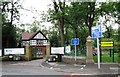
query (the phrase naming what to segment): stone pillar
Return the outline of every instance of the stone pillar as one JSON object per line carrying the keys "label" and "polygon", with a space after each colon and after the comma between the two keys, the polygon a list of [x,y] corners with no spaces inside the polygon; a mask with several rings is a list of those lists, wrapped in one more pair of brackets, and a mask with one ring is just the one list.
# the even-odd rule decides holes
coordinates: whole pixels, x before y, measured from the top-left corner
{"label": "stone pillar", "polygon": [[25,47],[26,51],[26,60],[29,60],[27,61],[31,60],[31,56],[30,49],[30,45],[27,43]]}
{"label": "stone pillar", "polygon": [[50,42],[48,42],[48,45],[46,47],[46,57],[50,56]]}
{"label": "stone pillar", "polygon": [[89,36],[88,35],[86,45],[86,49],[87,53],[85,54],[87,54],[86,59],[86,63],[94,63],[93,58],[92,43],[92,38],[93,37]]}

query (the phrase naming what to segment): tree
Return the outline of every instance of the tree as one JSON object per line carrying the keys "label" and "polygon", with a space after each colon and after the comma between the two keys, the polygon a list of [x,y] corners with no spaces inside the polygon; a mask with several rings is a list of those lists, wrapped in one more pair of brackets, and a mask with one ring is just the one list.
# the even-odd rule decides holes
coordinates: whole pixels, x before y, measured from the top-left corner
{"label": "tree", "polygon": [[87,30],[87,26],[85,26],[85,19],[84,21],[85,17],[86,9],[85,11],[86,7],[85,3],[79,2],[71,2],[71,3],[70,7],[69,5],[66,12],[67,14],[65,16],[65,23],[69,30],[71,28],[73,30],[73,34],[71,35],[76,35],[72,37],[75,38],[80,38],[81,37],[82,38],[84,36],[82,32],[84,31],[86,32],[84,32],[85,36],[84,38],[86,38],[87,35],[88,37],[88,31],[85,30]]}
{"label": "tree", "polygon": [[94,20],[95,16],[95,12],[96,14],[95,9],[95,3],[97,2],[88,2],[87,4],[86,2],[87,6],[86,10],[87,8],[86,13],[85,22],[89,29],[89,34],[91,37],[91,28],[93,25]]}
{"label": "tree", "polygon": [[[106,15],[106,19],[108,22],[107,17],[107,15],[112,16],[114,12],[118,14],[115,9],[114,6],[115,8],[116,3],[106,3],[90,2],[72,2],[68,5],[65,4],[64,10],[63,12],[60,8],[60,5],[58,1],[58,5],[54,0],[53,4],[54,2],[54,10],[50,10],[49,13],[50,17],[49,18],[51,19],[52,23],[56,23],[54,24],[58,25],[58,22],[55,20],[58,20],[58,18],[61,18],[61,14],[63,16],[64,24],[63,28],[62,29],[66,31],[63,31],[64,35],[65,35],[64,38],[65,42],[68,42],[68,40],[70,41],[71,39],[77,37],[75,38],[79,37],[77,38],[84,38],[81,40],[83,43],[84,44],[86,39],[85,39],[89,34],[91,37],[91,27],[96,24],[95,23],[99,21],[100,16],[105,17]],[[107,34],[108,36],[106,37],[110,37],[112,28],[106,26],[107,32],[106,36]],[[64,6],[64,3],[61,3],[62,7]],[[58,27],[60,31],[60,24]],[[84,35],[85,33],[85,37]],[[83,41],[84,39],[84,43]]]}
{"label": "tree", "polygon": [[59,36],[58,32],[53,30],[54,31],[50,31],[49,40],[51,44],[51,47],[57,47],[61,46],[60,40],[60,36]]}
{"label": "tree", "polygon": [[16,29],[16,35],[17,47],[21,47],[21,45],[22,35],[21,37],[22,32],[25,32],[25,29],[22,29],[18,27]]}
{"label": "tree", "polygon": [[16,36],[16,28],[14,24],[13,25],[13,21],[17,19],[18,21],[19,15],[18,13],[20,12],[16,9],[20,6],[15,6],[19,3],[17,2],[12,2],[14,1],[9,2],[7,1],[3,1],[1,6],[2,12],[2,47],[13,47],[17,46],[16,43],[17,45]]}
{"label": "tree", "polygon": [[31,24],[30,28],[30,32],[37,32],[39,29],[39,27],[37,27],[41,25],[36,24],[39,22],[35,21]]}
{"label": "tree", "polygon": [[120,40],[120,26],[118,29],[118,45],[119,55],[120,57],[120,42],[119,44]]}
{"label": "tree", "polygon": [[80,10],[83,10],[82,5],[80,2],[74,2],[76,3],[72,2],[71,5],[72,6],[69,6],[67,10],[69,11],[66,11],[67,15],[65,17],[65,21],[66,27],[72,28],[74,32],[75,36],[75,38],[77,38],[81,35],[78,34],[80,29],[84,26],[82,26],[83,24],[83,19],[82,15],[83,17],[83,12]]}
{"label": "tree", "polygon": [[[118,16],[117,19],[118,17],[117,23],[120,25],[120,8],[119,10],[120,6],[120,2],[119,1],[116,5],[116,9],[118,14]],[[118,44],[118,51],[119,55],[118,55],[120,58],[120,42],[119,44],[120,40],[120,26],[118,28],[118,42],[117,40]],[[120,61],[119,60],[119,62],[120,62]]]}
{"label": "tree", "polygon": [[[2,13],[0,9],[0,49],[2,49]],[[1,1],[0,4],[1,6]]]}
{"label": "tree", "polygon": [[[120,24],[120,8],[119,10],[120,6],[120,2],[109,2],[107,3],[103,3],[101,9],[102,13],[101,11],[101,15],[107,16],[106,19],[106,21],[110,21],[110,18],[114,19],[116,21],[114,22]],[[114,48],[118,47],[118,51],[119,49],[118,53],[120,51],[119,46],[120,46],[119,41],[120,43],[119,37],[120,39],[119,35],[120,37],[119,32],[120,28],[119,26],[117,30],[118,33],[115,33],[115,35],[113,33],[114,31],[110,25],[110,27],[106,27],[108,36],[108,38],[113,38],[114,39],[114,43],[118,46],[114,46],[116,47]],[[112,35],[113,36],[114,35],[114,37],[109,37]],[[109,17],[109,18],[108,19],[108,17]],[[114,24],[114,26],[115,26],[115,25]],[[117,36],[117,37],[116,38],[116,36]],[[119,54],[120,56],[120,53]]]}
{"label": "tree", "polygon": [[62,0],[58,0],[58,4],[56,1],[56,0],[53,1],[54,10],[50,10],[50,14],[49,12],[50,15],[51,13],[50,20],[52,20],[52,22],[57,22],[57,26],[58,25],[61,38],[61,46],[64,46],[65,42],[64,31],[64,14],[65,4],[65,0],[62,2],[60,1]]}
{"label": "tree", "polygon": [[85,10],[84,9],[86,8],[84,4],[85,3],[79,2],[71,2],[70,6],[67,6],[65,10],[65,29],[67,30],[66,33],[66,40],[67,44],[70,44],[71,43],[71,39],[74,38],[79,38],[79,45],[77,45],[77,52],[78,54],[78,49],[84,49],[85,47],[86,39],[85,39],[88,35],[87,26],[85,26],[85,21],[84,20],[85,16],[84,13],[85,15]]}

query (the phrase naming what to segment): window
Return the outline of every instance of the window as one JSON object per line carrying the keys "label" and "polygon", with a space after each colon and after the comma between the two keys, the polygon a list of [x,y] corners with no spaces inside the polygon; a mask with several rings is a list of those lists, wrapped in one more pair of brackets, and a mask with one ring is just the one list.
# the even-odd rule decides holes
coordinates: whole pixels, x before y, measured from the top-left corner
{"label": "window", "polygon": [[30,40],[30,45],[36,45],[36,40]]}
{"label": "window", "polygon": [[22,46],[25,46],[25,41],[22,41]]}
{"label": "window", "polygon": [[29,45],[29,41],[22,41],[21,45],[24,46],[28,43]]}
{"label": "window", "polygon": [[43,40],[38,40],[37,43],[37,45],[43,45]]}

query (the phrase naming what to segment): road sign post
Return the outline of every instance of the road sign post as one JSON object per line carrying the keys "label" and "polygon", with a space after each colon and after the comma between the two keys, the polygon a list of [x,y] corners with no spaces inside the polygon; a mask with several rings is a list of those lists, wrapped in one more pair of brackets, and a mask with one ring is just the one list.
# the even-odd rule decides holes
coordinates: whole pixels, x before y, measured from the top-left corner
{"label": "road sign post", "polygon": [[76,63],[76,44],[75,46],[75,65]]}
{"label": "road sign post", "polygon": [[75,45],[75,65],[76,63],[76,45],[79,45],[79,38],[75,38],[73,39],[72,40],[72,45]]}
{"label": "road sign post", "polygon": [[100,56],[99,45],[99,38],[97,38],[97,52],[98,56],[97,54],[98,58],[98,69],[100,69]]}
{"label": "road sign post", "polygon": [[99,38],[102,37],[102,27],[99,25],[97,26],[92,27],[92,38],[97,38],[97,51],[98,55],[97,53],[98,59],[98,69],[100,69],[100,57],[99,44]]}

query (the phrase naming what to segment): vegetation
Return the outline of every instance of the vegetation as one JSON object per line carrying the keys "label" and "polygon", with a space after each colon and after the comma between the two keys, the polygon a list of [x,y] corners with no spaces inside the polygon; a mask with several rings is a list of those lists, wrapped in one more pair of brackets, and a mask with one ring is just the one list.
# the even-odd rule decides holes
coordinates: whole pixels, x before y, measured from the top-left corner
{"label": "vegetation", "polygon": [[[113,27],[112,27],[114,24],[108,26],[108,24],[106,24],[112,20],[110,19],[114,19],[113,23],[114,22],[120,24],[120,2],[100,2],[102,3],[96,2],[64,2],[66,1],[62,2],[61,0],[54,0],[52,4],[52,7],[54,8],[49,8],[48,13],[47,15],[42,14],[42,21],[38,21],[36,20],[31,24],[30,25],[30,32],[35,32],[39,29],[48,36],[49,40],[50,40],[51,46],[63,46],[71,44],[71,39],[74,38],[79,38],[79,44],[77,47],[78,50],[79,48],[78,55],[80,50],[85,50],[86,38],[90,35],[91,37],[91,28],[97,24],[95,23],[99,23],[101,22],[100,17],[105,19],[102,23],[106,30],[103,34],[104,38],[110,38],[114,39],[115,45],[116,46],[115,51],[118,52],[120,51],[119,46],[120,39],[120,26],[119,29],[113,29]],[[19,13],[18,8],[20,8],[19,1],[13,2],[9,2],[3,1],[1,5],[2,13],[0,12],[0,21],[2,21],[2,23],[0,22],[1,25],[0,30],[2,29],[2,43],[3,47],[16,47],[18,42],[21,40],[20,37],[21,33],[25,31],[26,30],[22,30],[16,27],[16,24],[12,23],[14,22],[12,21],[19,20]],[[41,23],[47,20],[49,23],[50,21],[53,25],[53,27],[48,30],[44,29],[41,28],[43,27],[47,27],[49,26],[43,25],[41,27]],[[21,26],[26,26],[23,24],[21,24]],[[39,27],[36,26],[40,25],[39,26]],[[119,38],[117,38],[118,36]]]}
{"label": "vegetation", "polygon": [[16,27],[14,23],[13,25],[13,21],[20,19],[19,18],[19,11],[16,9],[21,6],[18,6],[18,2],[16,2],[10,1],[12,2],[6,1],[2,1],[1,5],[2,13],[2,17],[1,22],[2,20],[2,26],[1,24],[2,28],[2,45],[3,49],[5,47],[16,47],[17,45],[17,36],[16,38],[17,34],[16,31]]}
{"label": "vegetation", "polygon": [[[102,62],[113,62],[113,57],[109,57],[111,56],[108,54],[102,54]],[[118,53],[114,53],[114,62],[118,63],[119,57],[118,58]],[[93,58],[96,63],[97,61],[97,56],[94,56]]]}
{"label": "vegetation", "polygon": [[[106,3],[88,2],[71,2],[67,4],[68,3],[62,2],[60,0],[57,2],[54,0],[53,7],[55,8],[53,9],[50,8],[48,12],[49,16],[48,17],[48,21],[54,24],[54,27],[52,29],[53,32],[50,33],[53,33],[53,34],[49,34],[53,36],[54,36],[54,31],[55,32],[58,34],[56,36],[60,36],[58,43],[60,43],[60,42],[68,45],[69,44],[71,43],[71,39],[74,38],[79,38],[80,40],[80,45],[78,45],[82,48],[84,48],[86,41],[87,36],[90,35],[91,35],[91,27],[95,25],[96,22],[97,24],[97,21],[102,22],[99,20],[101,16],[102,17],[105,18],[105,21],[103,21],[104,27],[105,25],[106,30],[103,34],[104,37],[107,38],[113,38],[113,33],[116,33],[112,28],[111,26],[107,26],[106,22],[110,22],[110,19],[113,18],[114,20],[119,13],[118,10],[117,6],[118,8],[119,3],[115,2],[117,3],[111,2]],[[63,33],[60,32],[61,28],[59,22],[58,24],[59,20],[59,19],[61,15],[63,16],[64,24],[64,29],[62,29],[63,30],[65,30],[61,32]],[[59,35],[62,34],[64,35],[64,42],[63,41],[61,38],[63,37],[63,36]],[[60,7],[61,9],[60,5],[61,6],[65,8],[61,10]],[[120,18],[116,19],[116,21],[120,20],[118,19]],[[53,43],[54,43],[54,41],[50,42]],[[54,39],[51,37],[50,37],[50,38]],[[59,45],[61,44],[56,44]],[[62,21],[61,23],[63,23]],[[116,41],[116,38],[115,39]],[[59,40],[60,39],[62,40]],[[62,44],[61,45],[62,47]]]}

